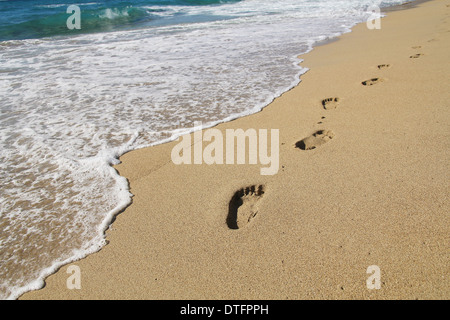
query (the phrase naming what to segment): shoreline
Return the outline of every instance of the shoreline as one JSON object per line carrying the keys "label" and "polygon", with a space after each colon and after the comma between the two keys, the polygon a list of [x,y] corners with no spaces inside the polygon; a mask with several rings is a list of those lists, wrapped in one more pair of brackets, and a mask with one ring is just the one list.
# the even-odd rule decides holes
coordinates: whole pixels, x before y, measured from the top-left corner
{"label": "shoreline", "polygon": [[[386,283],[389,294],[368,292],[355,285],[365,281],[365,266],[359,275],[341,271],[348,268],[357,257],[352,250],[389,261],[394,270],[401,270],[387,244],[405,239],[395,235],[406,231],[395,227],[395,222],[403,222],[398,215],[390,221],[386,214],[392,212],[391,205],[408,206],[401,201],[379,202],[390,198],[388,192],[379,199],[372,194],[379,189],[369,184],[382,178],[370,170],[370,178],[357,185],[367,193],[357,195],[355,200],[349,192],[340,193],[338,186],[345,190],[353,186],[345,181],[349,176],[359,183],[359,177],[346,162],[350,160],[341,148],[352,154],[354,144],[360,146],[375,158],[381,150],[367,147],[367,142],[376,143],[381,129],[386,131],[388,143],[399,146],[404,144],[391,136],[399,133],[393,128],[384,128],[392,114],[388,106],[375,113],[371,108],[356,109],[359,101],[397,107],[399,91],[408,98],[401,76],[409,75],[405,66],[412,61],[390,63],[384,60],[400,60],[398,50],[413,55],[411,47],[394,50],[379,58],[372,53],[365,58],[354,52],[359,69],[346,57],[330,57],[333,46],[349,55],[347,45],[370,47],[366,32],[384,32],[363,30],[365,24],[359,24],[333,42],[321,46],[304,55],[302,64],[310,69],[302,78],[301,83],[278,98],[260,112],[218,125],[214,128],[280,128],[280,170],[275,177],[259,176],[259,166],[174,166],[170,161],[170,151],[177,141],[129,152],[121,157],[123,164],[116,166],[120,174],[128,178],[134,198],[132,204],[119,215],[107,234],[108,245],[100,251],[70,265],[79,265],[83,275],[83,289],[74,291],[64,288],[68,275],[64,272],[67,266],[48,278],[44,289],[27,293],[20,299],[120,299],[124,298],[175,299],[229,299],[249,297],[258,299],[359,298],[414,298],[412,292],[402,288],[391,272]],[[449,298],[448,286],[438,284],[438,271],[448,269],[445,261],[436,261],[435,254],[445,254],[447,225],[434,225],[439,221],[445,221],[446,201],[437,202],[441,207],[423,200],[422,207],[438,211],[438,217],[428,217],[423,213],[416,219],[433,223],[437,237],[416,228],[414,218],[405,229],[417,233],[427,247],[411,252],[436,262],[432,274],[432,283],[419,298]],[[227,228],[225,216],[231,199],[236,191],[252,185],[265,187],[264,195],[258,203],[259,215],[247,229],[232,231]],[[309,153],[293,148],[295,143],[318,129],[332,130],[335,134],[332,140]],[[385,231],[377,227],[375,240],[384,250],[371,246],[362,229],[370,226],[378,219],[393,229],[386,233],[388,242],[381,236]],[[407,152],[390,150],[391,155],[381,151],[381,159],[389,162],[391,156],[400,162],[407,154],[409,162],[417,161],[426,172],[422,159]],[[404,11],[394,11],[381,20],[383,24],[405,27],[394,19],[413,10],[422,10],[425,6],[418,6]],[[391,192],[403,186],[396,179],[408,177],[398,163],[392,163],[393,168],[402,174],[391,177],[390,182],[397,182],[392,187],[382,184]],[[370,214],[360,217],[352,206],[366,204],[362,198],[369,198],[373,203],[366,213],[375,211],[376,220]],[[355,78],[367,81],[373,74],[388,78],[372,88],[364,88]],[[390,170],[375,160],[376,168],[362,152],[355,157],[373,170],[378,169],[387,174]],[[339,104],[336,110],[323,110],[320,100],[339,96]],[[334,231],[353,231],[336,224],[337,217],[355,228],[355,234],[347,238]],[[345,80],[339,83],[326,78],[327,68],[340,71]],[[364,116],[386,120],[375,125],[377,130],[364,130],[368,123]],[[450,2],[428,1],[426,7],[431,13],[436,6],[444,6]],[[424,50],[433,45],[428,40],[416,39]],[[445,181],[431,184],[445,194]],[[417,194],[421,198],[425,194],[435,201],[427,187]],[[333,226],[314,234],[325,221]],[[413,278],[407,285],[420,286],[420,278]],[[409,34],[402,34],[402,44],[413,40]],[[352,163],[361,175],[366,170],[357,163]],[[422,116],[426,113],[422,106],[413,112]],[[418,177],[409,180],[410,186],[418,186]],[[353,127],[349,125],[349,118],[361,122]],[[180,181],[190,181],[190,188],[180,186]],[[340,216],[341,210],[348,211],[352,218]],[[286,215],[282,222],[275,218],[280,212]],[[246,269],[248,265],[264,271],[257,275],[254,268]],[[391,67],[377,70],[377,63]],[[395,90],[385,87],[394,81]],[[329,268],[330,277],[321,278]],[[362,132],[369,137],[364,139],[357,135]],[[385,212],[376,208],[381,204],[385,206]],[[415,142],[407,141],[406,146],[415,146]],[[404,261],[408,261],[408,255],[400,254]],[[319,208],[326,209],[327,215],[321,214]],[[411,136],[413,129],[403,127]],[[300,194],[285,186],[298,188]],[[384,38],[377,36],[375,41],[383,42]],[[366,89],[372,90],[379,95],[373,96]],[[428,268],[430,261],[420,260]],[[136,251],[134,255],[129,254],[129,247]],[[396,99],[394,105],[386,96]],[[298,253],[298,247],[309,249]],[[131,267],[135,272],[125,275]],[[276,205],[276,199],[286,199]],[[408,272],[399,276],[404,280]],[[424,18],[429,28],[429,18]],[[224,256],[216,253],[219,248]],[[401,248],[409,248],[410,242]],[[179,243],[172,238],[184,240]],[[340,271],[344,280],[339,280]],[[192,247],[182,243],[193,243]],[[161,262],[151,262],[155,258]],[[437,90],[441,96],[446,94]]]}
{"label": "shoreline", "polygon": [[423,3],[425,3],[434,0],[414,0],[410,1],[400,5],[395,5],[390,7],[384,8],[386,10],[381,10],[387,13],[396,11],[401,10],[414,8]]}

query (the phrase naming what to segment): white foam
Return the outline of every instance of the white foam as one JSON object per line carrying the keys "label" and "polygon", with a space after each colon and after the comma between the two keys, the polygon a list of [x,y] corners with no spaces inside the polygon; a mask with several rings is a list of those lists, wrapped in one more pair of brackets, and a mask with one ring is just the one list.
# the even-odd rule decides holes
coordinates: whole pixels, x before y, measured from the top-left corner
{"label": "white foam", "polygon": [[112,9],[108,8],[104,10],[104,13],[99,15],[100,18],[107,18],[111,20],[116,18],[125,16],[129,16],[128,11],[125,9],[121,10],[117,9]]}

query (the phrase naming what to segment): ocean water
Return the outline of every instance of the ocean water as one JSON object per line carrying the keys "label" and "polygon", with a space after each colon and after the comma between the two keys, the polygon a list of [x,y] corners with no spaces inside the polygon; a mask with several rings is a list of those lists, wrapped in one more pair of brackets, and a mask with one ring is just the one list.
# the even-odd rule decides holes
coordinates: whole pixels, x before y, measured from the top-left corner
{"label": "ocean water", "polygon": [[[34,0],[0,0],[0,279],[0,299],[15,299],[25,292],[42,287],[47,276],[63,265],[97,251],[105,245],[104,233],[114,216],[132,202],[127,181],[112,168],[122,154],[128,151],[169,141],[191,130],[195,121],[202,121],[205,127],[259,111],[276,97],[299,83],[301,75],[308,70],[298,66],[300,54],[307,52],[318,42],[347,32],[357,23],[367,20],[375,3],[382,7],[407,2],[398,0],[377,1],[369,0],[221,0],[54,1]],[[81,30],[68,30],[66,20],[72,15],[66,11],[70,4],[76,4],[81,10]]]}

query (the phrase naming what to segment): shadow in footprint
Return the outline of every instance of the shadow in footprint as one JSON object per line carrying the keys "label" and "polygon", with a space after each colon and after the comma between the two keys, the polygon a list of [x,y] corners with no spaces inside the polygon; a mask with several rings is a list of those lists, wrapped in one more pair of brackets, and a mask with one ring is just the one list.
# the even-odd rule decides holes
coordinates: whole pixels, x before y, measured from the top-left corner
{"label": "shadow in footprint", "polygon": [[423,56],[423,54],[419,54],[421,53],[410,56],[410,58],[415,59],[419,58],[419,57]]}
{"label": "shadow in footprint", "polygon": [[389,68],[392,66],[389,64],[380,64],[382,65],[378,65],[378,69],[380,69],[380,70]]}
{"label": "shadow in footprint", "polygon": [[248,225],[254,217],[258,214],[258,210],[257,205],[259,201],[265,193],[265,188],[263,185],[253,186],[248,187],[238,190],[234,195],[230,201],[229,206],[229,210],[227,218],[227,224],[230,229],[240,229]]}
{"label": "shadow in footprint", "polygon": [[303,150],[312,150],[324,144],[330,140],[334,138],[335,134],[330,130],[320,130],[300,141],[298,141],[295,145],[295,147],[300,149]]}
{"label": "shadow in footprint", "polygon": [[336,109],[338,105],[339,101],[339,98],[329,98],[322,100],[322,106],[325,108],[323,109],[329,110]]}
{"label": "shadow in footprint", "polygon": [[372,78],[374,79],[367,80],[362,82],[362,85],[367,86],[371,86],[377,84],[384,81],[382,80],[384,79],[378,78]]}

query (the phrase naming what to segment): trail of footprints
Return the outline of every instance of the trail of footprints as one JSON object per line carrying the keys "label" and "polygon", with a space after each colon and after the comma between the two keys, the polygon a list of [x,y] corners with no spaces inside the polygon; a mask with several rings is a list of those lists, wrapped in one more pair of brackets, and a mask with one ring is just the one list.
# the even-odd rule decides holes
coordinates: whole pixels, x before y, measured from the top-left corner
{"label": "trail of footprints", "polygon": [[[227,219],[227,225],[229,229],[242,229],[249,225],[259,213],[258,206],[266,191],[266,187],[263,185],[253,185],[241,189],[235,192],[229,203],[229,209]],[[315,149],[323,145],[335,137],[335,133],[331,130],[320,129],[310,135],[295,143],[295,148],[306,151]],[[324,110],[334,110],[338,108],[341,99],[337,97],[331,97],[322,100],[321,104]],[[376,77],[362,82],[360,83],[364,86],[372,86],[385,81],[384,79]],[[390,64],[381,64],[376,67],[380,70],[392,68]],[[416,59],[424,55],[421,53],[410,56],[411,59]],[[411,49],[421,49],[421,46],[415,46]],[[322,124],[322,120],[326,118],[322,116],[318,124]]]}

